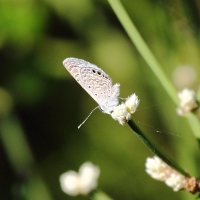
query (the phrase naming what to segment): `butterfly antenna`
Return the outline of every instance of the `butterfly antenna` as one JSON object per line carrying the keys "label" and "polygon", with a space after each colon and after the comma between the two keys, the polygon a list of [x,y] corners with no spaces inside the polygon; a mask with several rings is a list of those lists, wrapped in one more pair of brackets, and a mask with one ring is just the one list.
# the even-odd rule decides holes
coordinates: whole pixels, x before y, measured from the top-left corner
{"label": "butterfly antenna", "polygon": [[78,130],[85,122],[96,109],[100,107],[98,106],[94,108],[86,118],[78,127]]}

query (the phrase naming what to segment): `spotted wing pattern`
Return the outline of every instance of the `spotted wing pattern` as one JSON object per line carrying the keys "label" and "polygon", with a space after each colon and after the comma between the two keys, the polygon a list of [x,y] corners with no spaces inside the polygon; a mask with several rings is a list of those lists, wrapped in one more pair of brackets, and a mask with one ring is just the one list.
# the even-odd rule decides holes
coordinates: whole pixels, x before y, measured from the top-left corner
{"label": "spotted wing pattern", "polygon": [[81,59],[73,58],[68,58],[63,61],[63,64],[65,67],[69,72],[76,80],[90,95],[99,105],[102,111],[106,113],[110,114],[113,109],[118,103],[119,90],[120,84],[118,83],[113,86],[111,78],[102,70],[95,65]]}

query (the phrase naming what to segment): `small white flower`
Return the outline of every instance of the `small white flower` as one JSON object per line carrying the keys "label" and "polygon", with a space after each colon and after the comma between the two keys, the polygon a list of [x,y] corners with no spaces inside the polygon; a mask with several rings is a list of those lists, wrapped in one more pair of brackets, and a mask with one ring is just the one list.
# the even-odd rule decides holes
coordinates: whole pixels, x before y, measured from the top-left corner
{"label": "small white flower", "polygon": [[145,166],[146,166],[146,172],[153,178],[157,180],[164,181],[168,176],[168,165],[159,158],[156,156],[152,157],[154,158],[147,158]]}
{"label": "small white flower", "polygon": [[62,190],[66,193],[72,196],[75,196],[79,194],[80,193],[79,188],[79,177],[78,173],[77,173],[73,171],[69,171],[65,173],[60,176],[60,182]]}
{"label": "small white flower", "polygon": [[91,162],[86,162],[80,167],[79,172],[79,173],[74,172],[76,171],[69,171],[65,173],[60,176],[60,181],[61,187],[63,191],[64,192],[72,196],[75,196],[79,194],[83,194],[84,195],[89,193],[89,192],[97,187],[97,180],[99,176],[100,171],[98,167],[93,165]]}
{"label": "small white flower", "polygon": [[155,155],[153,158],[147,158],[146,163],[146,171],[152,178],[165,182],[169,187],[173,188],[174,191],[178,191],[186,187],[186,184],[187,178],[172,168]]}
{"label": "small white flower", "polygon": [[135,112],[139,104],[140,100],[139,100],[137,95],[135,93],[133,94],[129,97],[127,99],[125,103],[125,105],[127,109],[128,112],[132,114]]}
{"label": "small white flower", "polygon": [[172,173],[170,176],[165,182],[169,187],[173,188],[174,191],[178,191],[184,188],[185,188],[186,179],[185,176],[182,175],[177,172],[178,173]]}
{"label": "small white flower", "polygon": [[136,110],[139,104],[139,100],[135,93],[131,95],[129,95],[131,96],[127,98],[125,103],[123,102],[119,105],[114,108],[112,113],[111,114],[112,118],[116,120],[122,125],[126,124],[131,118],[131,114],[133,114]]}
{"label": "small white flower", "polygon": [[197,74],[198,74],[196,70],[193,66],[187,64],[185,65],[179,66],[174,70],[172,78],[175,86],[180,89],[183,88],[193,86],[197,79]]}
{"label": "small white flower", "polygon": [[195,98],[195,92],[192,90],[190,90],[186,88],[187,89],[185,89],[178,93],[178,96],[180,101],[179,108],[177,108],[177,111],[178,115],[184,116],[184,115],[188,113],[194,109],[198,107],[198,105]]}
{"label": "small white flower", "polygon": [[128,122],[131,118],[131,114],[128,112],[126,107],[124,103],[123,103],[119,105],[114,108],[112,113],[111,114],[112,118],[116,120],[122,125],[123,125]]}
{"label": "small white flower", "polygon": [[80,184],[82,187],[82,194],[88,194],[91,190],[96,188],[97,186],[97,180],[99,176],[100,172],[99,168],[95,166],[91,163],[89,162],[84,163],[80,168],[79,171]]}

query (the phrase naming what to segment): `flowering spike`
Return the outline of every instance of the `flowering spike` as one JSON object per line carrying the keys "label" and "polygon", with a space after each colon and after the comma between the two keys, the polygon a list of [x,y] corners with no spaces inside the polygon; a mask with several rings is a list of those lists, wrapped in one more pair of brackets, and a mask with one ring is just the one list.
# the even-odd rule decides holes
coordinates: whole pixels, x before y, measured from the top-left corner
{"label": "flowering spike", "polygon": [[200,191],[200,184],[196,179],[195,177],[185,176],[181,174],[171,167],[164,162],[159,158],[156,156],[152,157],[154,158],[147,158],[145,166],[146,166],[146,171],[152,178],[165,182],[165,184],[172,188],[174,191],[178,191],[184,189],[188,191],[193,194]]}
{"label": "flowering spike", "polygon": [[180,103],[179,102],[179,107],[177,109],[177,114],[181,116],[185,116],[188,113],[192,111],[197,108],[198,108],[198,104],[195,98],[196,96],[195,92],[192,90],[185,88],[187,89],[185,89],[180,92],[178,92],[178,96]]}
{"label": "flowering spike", "polygon": [[131,114],[133,114],[136,110],[138,106],[140,101],[139,100],[135,93],[131,95],[129,95],[131,96],[127,98],[124,104],[124,102],[123,102],[119,105],[114,108],[112,113],[111,114],[112,118],[116,120],[122,125],[126,124],[131,118]]}

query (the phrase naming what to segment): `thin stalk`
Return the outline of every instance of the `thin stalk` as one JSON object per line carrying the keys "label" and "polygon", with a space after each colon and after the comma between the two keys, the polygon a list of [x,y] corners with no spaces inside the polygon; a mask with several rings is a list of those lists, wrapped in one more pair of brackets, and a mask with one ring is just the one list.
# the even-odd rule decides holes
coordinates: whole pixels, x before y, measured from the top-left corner
{"label": "thin stalk", "polygon": [[[9,161],[16,175],[20,176],[23,174],[26,178],[26,182],[24,179],[23,185],[19,186],[16,194],[20,193],[20,199],[23,199],[52,200],[52,197],[48,188],[45,182],[40,175],[40,173],[32,166],[35,166],[35,161],[28,143],[21,125],[17,117],[12,115],[0,119],[0,137],[4,150],[7,155]],[[20,192],[26,188],[26,192]]]}
{"label": "thin stalk", "polygon": [[177,106],[178,102],[177,93],[175,89],[169,80],[165,75],[159,63],[143,39],[135,26],[131,20],[123,6],[119,0],[108,0],[113,10],[117,16],[119,20],[129,36],[131,40],[143,58],[147,63],[157,77],[160,81],[163,86],[166,90],[169,95],[175,103]]}
{"label": "thin stalk", "polygon": [[189,174],[182,169],[178,164],[169,157],[161,150],[154,145],[145,135],[136,124],[133,120],[129,120],[128,123],[128,124],[131,128],[142,141],[151,151],[161,159],[167,164],[185,176],[189,176]]}
{"label": "thin stalk", "polygon": [[200,129],[199,120],[196,115],[196,113],[195,115],[192,111],[191,113],[189,113],[186,117],[191,128],[194,134],[194,135],[196,138],[198,142],[199,148],[200,146],[200,142],[199,144],[200,136]]}
{"label": "thin stalk", "polygon": [[90,195],[90,199],[95,200],[112,200],[112,198],[111,198],[106,194],[103,192],[99,190],[92,190],[94,191],[90,192],[89,197]]}
{"label": "thin stalk", "polygon": [[[108,1],[119,20],[130,38],[133,43],[143,58],[154,73],[168,94],[172,99],[177,106],[179,103],[176,90],[173,86],[169,80],[165,75],[165,74],[162,69],[161,66],[143,39],[135,26],[131,20],[123,6],[120,1],[121,0],[108,0]],[[199,124],[197,116],[193,114],[187,116],[188,122],[192,130],[196,138],[197,136],[198,142],[200,139],[200,124]],[[200,92],[198,92],[198,99],[200,95]]]}

